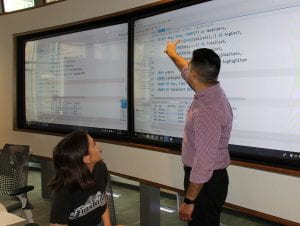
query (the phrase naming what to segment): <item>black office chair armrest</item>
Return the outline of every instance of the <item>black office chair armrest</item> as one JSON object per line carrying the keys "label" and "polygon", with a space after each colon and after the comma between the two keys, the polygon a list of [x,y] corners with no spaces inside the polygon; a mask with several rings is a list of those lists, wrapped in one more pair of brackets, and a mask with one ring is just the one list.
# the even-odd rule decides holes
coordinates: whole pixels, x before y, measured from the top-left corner
{"label": "black office chair armrest", "polygon": [[26,193],[29,191],[33,190],[34,188],[34,186],[30,186],[32,185],[28,186],[25,186],[15,190],[13,192],[9,193],[9,194],[14,196]]}

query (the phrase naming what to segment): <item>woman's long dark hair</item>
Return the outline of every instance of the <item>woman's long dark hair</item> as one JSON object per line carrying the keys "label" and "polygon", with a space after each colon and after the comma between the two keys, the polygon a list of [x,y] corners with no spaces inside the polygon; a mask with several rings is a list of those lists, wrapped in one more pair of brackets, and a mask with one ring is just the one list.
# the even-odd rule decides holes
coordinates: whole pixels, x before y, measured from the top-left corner
{"label": "woman's long dark hair", "polygon": [[89,146],[88,139],[88,134],[83,131],[74,131],[61,140],[56,146],[53,151],[53,159],[55,171],[55,175],[50,184],[51,190],[58,190],[63,187],[67,188],[69,191],[73,191],[77,189],[87,190],[96,185],[92,177],[92,175],[85,163],[83,161],[84,156],[88,155],[88,150]]}

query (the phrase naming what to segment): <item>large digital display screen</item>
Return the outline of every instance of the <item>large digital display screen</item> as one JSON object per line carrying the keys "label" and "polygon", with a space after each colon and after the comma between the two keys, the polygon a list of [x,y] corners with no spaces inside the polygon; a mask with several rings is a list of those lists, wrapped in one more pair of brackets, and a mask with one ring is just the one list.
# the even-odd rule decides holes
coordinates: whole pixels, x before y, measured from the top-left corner
{"label": "large digital display screen", "polygon": [[25,51],[24,75],[25,87],[25,127],[34,128],[52,128],[57,129],[69,128],[73,130],[75,128],[83,128],[95,134],[116,134],[121,135],[128,134],[128,22],[119,24],[101,27],[47,37],[24,41]]}
{"label": "large digital display screen", "polygon": [[236,0],[222,1],[218,0],[193,5],[145,17],[135,18],[134,26],[134,136],[140,139],[171,144],[180,144],[183,133],[186,112],[192,101],[194,93],[181,77],[180,73],[173,63],[164,52],[167,41],[181,39],[176,51],[189,61],[193,50],[200,48],[212,48],[221,58],[221,70],[219,76],[219,80],[231,104],[234,116],[233,126],[230,144],[248,152],[255,151],[256,155],[276,157],[300,162],[300,13],[300,3],[296,0],[283,1],[273,0],[258,1]]}

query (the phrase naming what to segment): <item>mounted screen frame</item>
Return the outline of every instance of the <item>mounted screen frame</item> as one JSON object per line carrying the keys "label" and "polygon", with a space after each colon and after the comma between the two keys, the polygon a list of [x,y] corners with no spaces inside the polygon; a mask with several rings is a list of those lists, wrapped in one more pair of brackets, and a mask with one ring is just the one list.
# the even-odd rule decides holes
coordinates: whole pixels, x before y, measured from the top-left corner
{"label": "mounted screen frame", "polygon": [[[130,57],[131,42],[130,41],[131,37],[129,31],[130,27],[129,18],[125,15],[121,15],[119,16],[105,17],[101,19],[80,23],[73,24],[41,31],[15,35],[15,40],[16,62],[17,67],[16,74],[16,83],[17,88],[16,93],[17,100],[15,130],[56,134],[65,134],[78,129],[87,131],[92,136],[96,138],[114,139],[123,140],[129,140],[131,128],[130,115],[131,104],[130,71],[130,65],[129,61]],[[126,39],[126,46],[124,45],[126,59],[123,59],[124,71],[124,80],[122,82],[122,91],[126,97],[120,100],[119,106],[120,110],[120,118],[122,113],[124,114],[122,120],[126,121],[122,123],[122,127],[116,124],[113,128],[101,126],[106,121],[101,119],[94,125],[94,121],[86,125],[77,123],[76,119],[72,119],[68,124],[64,124],[64,118],[59,123],[45,122],[28,122],[26,118],[26,90],[25,53],[26,43],[53,38],[77,34],[82,34],[86,32],[95,32],[113,28],[119,26],[126,27],[127,33],[127,37],[120,37]],[[101,48],[105,49],[105,45],[98,45],[97,48]],[[82,97],[83,101],[87,100],[91,102],[88,97]],[[75,88],[69,89],[73,96]],[[71,65],[66,65],[74,70],[78,70]],[[104,100],[110,98],[104,96]],[[91,82],[90,80],[90,85],[95,85]],[[96,96],[93,101],[97,101]],[[100,86],[102,82],[99,79]],[[103,83],[103,88],[105,88],[105,84]],[[118,113],[112,112],[112,115]],[[116,83],[119,81],[111,81]],[[63,92],[67,92],[66,88]],[[101,100],[100,96],[97,100]],[[108,109],[106,115],[109,114]],[[124,86],[126,90],[123,90]],[[94,91],[95,93],[100,91]],[[118,80],[117,78],[113,80]]]}
{"label": "mounted screen frame", "polygon": [[[53,34],[66,34],[66,33],[86,30],[98,27],[108,26],[120,23],[128,23],[128,68],[127,66],[128,77],[128,131],[122,135],[106,133],[107,132],[99,133],[99,128],[92,129],[88,128],[89,133],[96,138],[100,138],[117,140],[116,144],[126,145],[135,147],[135,143],[142,144],[146,149],[159,150],[155,147],[162,147],[166,150],[175,150],[180,155],[181,140],[172,143],[168,142],[163,142],[137,135],[134,130],[133,83],[134,85],[133,70],[134,49],[133,46],[134,39],[133,35],[134,31],[134,21],[185,7],[207,2],[209,1],[190,0],[192,1],[177,1],[165,3],[129,12],[125,12],[120,16],[105,16],[104,19],[77,24],[67,25],[63,27],[55,28],[48,30],[31,33],[21,34],[15,36],[17,63],[17,105],[15,130],[30,132],[57,134],[65,134],[75,129],[83,129],[85,128],[73,126],[57,129],[58,128],[41,127],[41,125],[25,125],[26,119],[24,115],[25,109],[24,62],[24,51],[20,51],[24,46],[24,41],[34,40],[40,37],[44,38],[49,37]],[[232,159],[239,160],[245,162],[251,162],[257,164],[266,165],[295,170],[300,171],[300,164],[298,160],[287,158],[282,158],[282,156],[274,156],[271,152],[279,153],[279,150],[275,150],[253,147],[238,145],[230,145],[229,148]],[[287,156],[294,154],[286,151],[281,151],[282,155]],[[271,155],[266,155],[266,150]],[[126,142],[117,142],[122,140]]]}
{"label": "mounted screen frame", "polygon": [[[259,164],[272,166],[289,169],[296,170],[300,170],[300,152],[281,150],[283,149],[276,149],[259,147],[243,145],[234,144],[230,144],[229,148],[232,159],[237,160]],[[133,88],[133,94],[132,123],[133,132],[132,135],[132,139],[136,142],[152,145],[163,147],[169,147],[176,150],[180,150],[181,144],[181,138],[171,137],[173,142],[170,142],[170,137],[158,134],[136,131],[136,126],[135,122],[136,114],[136,102],[135,98],[136,94],[135,87],[135,83],[136,75],[134,75],[135,71],[133,62],[132,66],[133,80],[132,86]],[[133,37],[136,38],[134,28],[135,24],[137,21],[153,17],[159,15],[177,10],[190,6],[201,4],[210,1],[190,1],[188,2],[176,2],[176,4],[171,4],[166,7],[164,6],[153,9],[141,14],[133,18],[132,23]],[[133,43],[132,55],[135,60],[135,46]],[[167,142],[165,138],[169,139]],[[149,47],[147,50],[150,51]]]}

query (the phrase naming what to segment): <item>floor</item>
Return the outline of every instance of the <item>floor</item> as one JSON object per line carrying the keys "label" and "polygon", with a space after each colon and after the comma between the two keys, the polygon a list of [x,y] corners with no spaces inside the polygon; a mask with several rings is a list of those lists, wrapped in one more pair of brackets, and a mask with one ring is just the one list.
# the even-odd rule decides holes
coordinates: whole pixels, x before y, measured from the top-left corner
{"label": "floor", "polygon": [[[122,224],[128,226],[136,226],[140,225],[139,216],[139,211],[140,205],[139,198],[139,193],[138,189],[134,189],[118,185],[113,185],[113,192],[120,195],[118,198],[114,198],[117,220],[117,224]],[[29,174],[28,183],[30,185],[34,185],[36,190],[29,192],[28,197],[30,201],[35,207],[33,211],[34,218],[37,223],[41,226],[49,225],[49,215],[50,201],[41,197],[41,182],[40,171],[34,170],[30,170]],[[221,217],[222,224],[229,226],[256,226],[279,225],[274,223],[265,221],[260,219],[248,216],[229,210],[223,210]],[[186,224],[178,219],[176,209],[176,201],[175,196],[173,197],[161,196],[161,205],[175,210],[174,214],[162,211],[161,212],[160,226],[186,226]],[[23,224],[19,224],[15,226],[20,226]]]}

